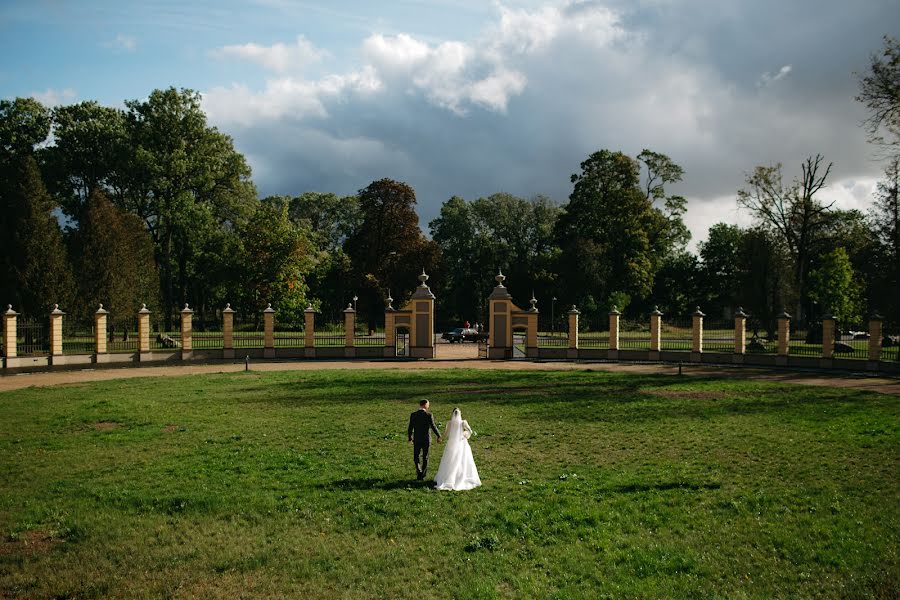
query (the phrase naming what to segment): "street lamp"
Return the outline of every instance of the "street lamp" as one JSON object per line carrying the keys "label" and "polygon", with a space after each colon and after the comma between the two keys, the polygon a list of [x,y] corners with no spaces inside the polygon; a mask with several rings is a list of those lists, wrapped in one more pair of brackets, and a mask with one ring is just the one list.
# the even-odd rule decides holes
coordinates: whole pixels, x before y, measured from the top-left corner
{"label": "street lamp", "polygon": [[555,333],[555,301],[558,299],[554,296],[552,297],[551,306],[551,331]]}
{"label": "street lamp", "polygon": [[354,295],[352,299],[353,301],[354,312],[356,312],[357,308],[357,304],[358,296]]}

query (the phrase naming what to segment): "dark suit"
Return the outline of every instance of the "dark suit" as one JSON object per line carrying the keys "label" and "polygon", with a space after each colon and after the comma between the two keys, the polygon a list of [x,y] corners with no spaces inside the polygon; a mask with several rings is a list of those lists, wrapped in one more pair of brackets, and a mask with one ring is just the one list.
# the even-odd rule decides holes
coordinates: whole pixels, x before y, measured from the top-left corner
{"label": "dark suit", "polygon": [[[440,433],[435,424],[433,414],[421,408],[410,415],[408,430],[408,440],[413,441],[414,447],[414,461],[416,468],[418,480],[424,479],[428,463],[428,457],[431,441],[431,430],[440,438]],[[420,453],[422,454],[421,466],[420,468],[419,457]]]}

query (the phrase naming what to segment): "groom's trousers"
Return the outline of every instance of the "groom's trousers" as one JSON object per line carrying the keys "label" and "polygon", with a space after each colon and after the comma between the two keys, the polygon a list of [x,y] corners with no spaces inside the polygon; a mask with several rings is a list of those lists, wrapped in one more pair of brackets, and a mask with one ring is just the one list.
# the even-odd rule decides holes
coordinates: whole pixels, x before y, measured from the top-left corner
{"label": "groom's trousers", "polygon": [[[428,462],[428,458],[430,447],[430,441],[421,442],[419,441],[414,441],[414,462],[416,466],[417,475],[419,479],[423,479],[427,470]],[[421,467],[419,459],[420,452],[422,456],[421,461]]]}

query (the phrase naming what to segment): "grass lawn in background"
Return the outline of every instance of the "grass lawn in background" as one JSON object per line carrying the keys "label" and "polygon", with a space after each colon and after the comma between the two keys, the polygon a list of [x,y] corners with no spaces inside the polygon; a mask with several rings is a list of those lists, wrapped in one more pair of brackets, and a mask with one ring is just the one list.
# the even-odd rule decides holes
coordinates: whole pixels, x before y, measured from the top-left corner
{"label": "grass lawn in background", "polygon": [[[499,371],[382,371],[268,372],[137,379],[22,390],[0,394],[0,597],[199,597],[580,598],[584,597],[889,598],[900,594],[898,543],[900,531],[900,397],[822,387],[593,372]],[[427,396],[439,423],[458,405],[478,435],[470,441],[484,486],[470,492],[437,492],[416,483],[406,432],[408,415]],[[435,474],[443,446],[433,447],[429,474]]]}

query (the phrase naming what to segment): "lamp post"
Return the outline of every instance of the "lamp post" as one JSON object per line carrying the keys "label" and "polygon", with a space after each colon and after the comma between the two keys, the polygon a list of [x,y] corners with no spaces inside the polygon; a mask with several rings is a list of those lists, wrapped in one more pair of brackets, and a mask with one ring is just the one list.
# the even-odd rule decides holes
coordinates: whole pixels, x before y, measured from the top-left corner
{"label": "lamp post", "polygon": [[554,296],[552,297],[551,306],[551,331],[555,333],[555,320],[554,316],[555,308],[555,301],[558,299]]}
{"label": "lamp post", "polygon": [[354,295],[352,299],[353,300],[353,304],[354,312],[356,312],[357,308],[357,304],[358,296]]}

